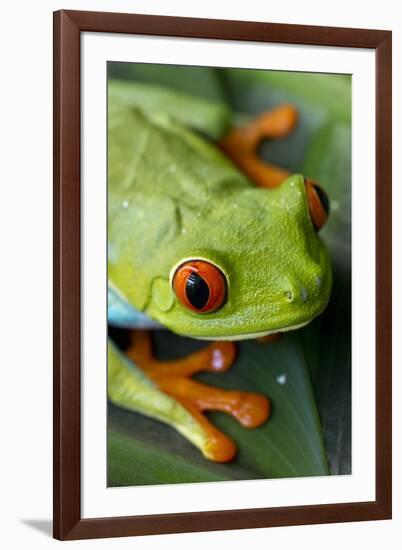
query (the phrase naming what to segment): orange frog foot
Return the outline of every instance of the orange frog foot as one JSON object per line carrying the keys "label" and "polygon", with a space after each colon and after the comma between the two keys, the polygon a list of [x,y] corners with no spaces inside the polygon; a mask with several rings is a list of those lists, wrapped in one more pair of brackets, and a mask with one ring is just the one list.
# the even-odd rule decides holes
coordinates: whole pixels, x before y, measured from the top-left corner
{"label": "orange frog foot", "polygon": [[204,415],[204,411],[221,411],[231,415],[243,426],[247,428],[256,428],[266,421],[270,413],[270,402],[265,396],[255,393],[227,390],[210,386],[191,379],[191,375],[201,372],[224,372],[230,368],[234,361],[236,353],[235,345],[231,342],[214,342],[182,359],[163,361],[156,359],[152,352],[151,338],[148,331],[132,331],[130,344],[126,352],[127,356],[147,374],[157,385],[159,389],[181,403],[193,417],[196,422],[200,424],[207,435],[207,443],[204,453],[208,459],[218,462],[226,462],[231,460],[236,453],[236,448],[232,440],[212,425]]}
{"label": "orange frog foot", "polygon": [[298,119],[298,111],[291,105],[281,105],[270,111],[261,114],[244,127],[233,128],[219,143],[220,147],[226,154],[253,182],[256,186],[269,188],[278,186],[290,175],[288,171],[263,161],[258,155],[258,147],[263,139],[278,139],[286,137],[295,127]]}

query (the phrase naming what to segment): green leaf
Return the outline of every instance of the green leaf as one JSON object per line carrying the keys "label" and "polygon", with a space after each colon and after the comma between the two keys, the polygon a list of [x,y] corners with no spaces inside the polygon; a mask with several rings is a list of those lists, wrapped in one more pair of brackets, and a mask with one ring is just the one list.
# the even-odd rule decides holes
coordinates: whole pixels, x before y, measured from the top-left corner
{"label": "green leaf", "polygon": [[[351,225],[351,130],[349,125],[333,121],[321,129],[312,144],[305,162],[305,171],[323,183],[329,194],[332,206],[332,213],[323,233],[330,250],[333,267],[333,289],[330,303],[324,314],[309,327],[302,331],[306,348],[315,351],[314,356],[310,356],[309,364],[311,369],[324,431],[327,449],[332,473],[351,474]],[[325,153],[331,151],[330,157]]]}
{"label": "green leaf", "polygon": [[209,68],[200,67],[134,63],[116,63],[110,62],[108,65],[108,77],[112,79],[122,79],[126,80],[160,85],[192,95],[208,99],[218,100],[225,99],[223,87],[219,77],[219,73]]}
{"label": "green leaf", "polygon": [[129,83],[124,81],[110,80],[108,85],[109,103],[112,109],[114,105],[140,106],[145,112],[154,113],[159,113],[172,118],[183,125],[187,124],[191,128],[204,134],[212,139],[217,140],[229,130],[231,123],[231,113],[226,103],[222,101],[211,102],[203,98],[194,98],[190,95],[181,93],[171,89],[155,85],[150,86],[143,83]]}
{"label": "green leaf", "polygon": [[[211,421],[236,441],[239,452],[234,462],[225,465],[211,463],[171,428],[140,415],[110,406],[108,419],[109,435],[109,485],[131,485],[319,475],[328,474],[328,460],[333,473],[350,473],[350,356],[351,317],[350,312],[350,142],[351,80],[348,76],[242,70],[172,67],[119,64],[118,68],[109,67],[109,74],[167,85],[199,96],[228,101],[240,121],[284,102],[291,102],[299,108],[300,120],[297,128],[288,138],[263,144],[261,154],[266,160],[319,180],[329,193],[332,206],[331,217],[321,233],[330,249],[334,273],[334,286],[330,303],[325,313],[299,332],[285,334],[280,341],[264,345],[254,342],[240,342],[238,360],[232,369],[224,375],[203,374],[197,377],[208,383],[228,388],[263,392],[271,399],[273,410],[271,419],[263,426],[254,430],[246,430],[222,413],[210,413]],[[182,356],[201,345],[195,341],[178,337],[168,332],[157,332],[156,339],[158,354],[163,358]]]}

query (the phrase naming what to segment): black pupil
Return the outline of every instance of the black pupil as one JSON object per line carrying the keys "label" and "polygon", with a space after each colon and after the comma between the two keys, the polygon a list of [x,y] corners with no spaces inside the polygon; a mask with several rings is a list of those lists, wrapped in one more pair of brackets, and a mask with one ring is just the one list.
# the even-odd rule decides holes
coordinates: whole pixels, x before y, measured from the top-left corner
{"label": "black pupil", "polygon": [[327,193],[318,185],[313,184],[315,190],[321,202],[322,207],[323,207],[326,213],[328,217],[330,209],[329,199]]}
{"label": "black pupil", "polygon": [[200,310],[204,308],[208,301],[210,295],[208,286],[204,280],[201,276],[194,272],[189,275],[186,284],[186,295],[188,300],[191,304],[195,308]]}

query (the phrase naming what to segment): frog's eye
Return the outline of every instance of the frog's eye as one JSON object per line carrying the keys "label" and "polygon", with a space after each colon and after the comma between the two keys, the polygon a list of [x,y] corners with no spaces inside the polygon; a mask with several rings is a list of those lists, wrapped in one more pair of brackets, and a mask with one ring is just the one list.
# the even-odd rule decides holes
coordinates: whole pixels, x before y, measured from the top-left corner
{"label": "frog's eye", "polygon": [[227,286],[225,277],[219,268],[208,262],[201,260],[191,260],[180,265],[176,270],[174,274],[172,283],[173,289],[178,299],[184,307],[192,311],[200,313],[210,313],[220,308],[223,304],[225,300]]}
{"label": "frog's eye", "polygon": [[329,200],[325,191],[316,183],[309,179],[305,179],[305,183],[311,219],[314,226],[318,232],[326,222],[330,212]]}

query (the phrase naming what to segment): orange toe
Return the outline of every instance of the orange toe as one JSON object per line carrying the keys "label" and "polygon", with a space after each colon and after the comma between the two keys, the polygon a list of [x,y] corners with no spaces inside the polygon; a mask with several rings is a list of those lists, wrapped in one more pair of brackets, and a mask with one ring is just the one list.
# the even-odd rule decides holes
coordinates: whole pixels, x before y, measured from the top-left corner
{"label": "orange toe", "polygon": [[210,355],[208,371],[213,372],[224,372],[228,370],[234,362],[236,354],[236,348],[234,342],[214,342],[209,346],[208,351]]}
{"label": "orange toe", "polygon": [[233,416],[245,427],[250,428],[254,428],[260,426],[269,418],[270,412],[270,402],[264,395],[253,393],[241,393],[235,406],[233,407],[232,412]]}

